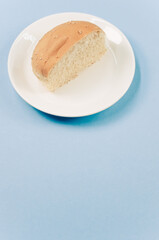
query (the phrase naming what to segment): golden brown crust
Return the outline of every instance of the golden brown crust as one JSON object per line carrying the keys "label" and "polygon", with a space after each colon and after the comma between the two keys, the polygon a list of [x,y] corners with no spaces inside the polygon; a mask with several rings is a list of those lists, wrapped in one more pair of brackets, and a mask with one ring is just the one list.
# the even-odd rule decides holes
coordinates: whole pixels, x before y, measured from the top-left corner
{"label": "golden brown crust", "polygon": [[50,71],[53,67],[68,50],[76,43],[84,37],[90,33],[94,31],[98,31],[96,32],[103,31],[97,26],[89,22],[83,21],[71,21],[57,26],[50,31],[45,34],[38,43],[35,48],[32,57],[32,66],[34,73],[37,73],[44,76],[45,77],[47,77]]}

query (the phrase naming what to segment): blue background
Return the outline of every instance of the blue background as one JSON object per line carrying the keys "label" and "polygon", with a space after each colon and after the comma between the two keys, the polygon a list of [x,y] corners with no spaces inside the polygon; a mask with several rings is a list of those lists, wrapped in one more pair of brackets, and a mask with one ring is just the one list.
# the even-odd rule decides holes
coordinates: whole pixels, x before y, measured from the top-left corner
{"label": "blue background", "polygon": [[[132,1],[124,0],[100,0],[96,1],[86,0],[75,1],[71,0],[46,1],[32,0],[23,1],[19,0],[0,0],[0,7],[0,94],[0,240],[7,240],[139,240],[159,240],[159,234],[159,88],[159,16],[158,12],[159,4],[158,0],[136,0]],[[115,105],[101,113],[89,117],[74,119],[68,119],[51,116],[34,109],[22,100],[13,89],[9,80],[7,69],[7,61],[9,50],[15,38],[25,27],[41,17],[60,12],[74,12],[72,11],[92,14],[105,19],[120,28],[128,38],[134,50],[137,64],[134,80],[126,95]]]}

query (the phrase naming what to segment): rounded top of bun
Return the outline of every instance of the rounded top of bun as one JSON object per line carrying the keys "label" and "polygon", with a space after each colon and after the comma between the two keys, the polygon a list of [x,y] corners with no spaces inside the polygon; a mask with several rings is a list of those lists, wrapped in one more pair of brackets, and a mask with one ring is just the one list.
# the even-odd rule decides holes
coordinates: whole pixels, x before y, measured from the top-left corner
{"label": "rounded top of bun", "polygon": [[54,28],[43,36],[36,46],[33,52],[32,59],[32,66],[34,73],[47,77],[50,71],[54,66],[61,58],[73,45],[86,36],[90,33],[95,31],[98,32],[103,31],[98,26],[92,23],[84,21],[71,21],[59,25]]}

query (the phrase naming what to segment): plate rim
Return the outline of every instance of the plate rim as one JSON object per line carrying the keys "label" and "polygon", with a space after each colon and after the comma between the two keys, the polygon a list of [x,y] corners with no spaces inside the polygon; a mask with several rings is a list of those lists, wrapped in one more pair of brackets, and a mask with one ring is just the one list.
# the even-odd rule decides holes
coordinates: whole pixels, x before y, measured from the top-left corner
{"label": "plate rim", "polygon": [[[135,55],[132,47],[128,39],[122,31],[117,27],[113,24],[103,18],[90,14],[79,12],[61,12],[59,13],[51,14],[38,19],[30,24],[26,27],[20,32],[12,43],[12,44],[9,51],[7,65],[8,69],[8,73],[11,84],[19,96],[28,104],[42,112],[53,116],[71,118],[81,117],[90,116],[96,114],[110,108],[111,107],[121,99],[126,93],[130,87],[133,81],[135,73],[136,67]],[[105,23],[114,28],[120,33],[126,42],[128,47],[129,47],[130,53],[131,51],[133,65],[132,66],[132,74],[131,78],[130,83],[127,88],[125,88],[122,94],[110,104],[110,105],[98,110],[96,110],[90,113],[86,114],[82,114],[76,115],[72,114],[61,114],[51,113],[51,112],[40,108],[35,104],[34,103],[32,104],[28,99],[23,96],[14,82],[12,78],[11,69],[10,70],[10,65],[12,54],[12,52],[18,40],[24,32],[28,29],[33,25],[41,21],[53,16],[68,15],[70,14],[71,15],[77,15],[75,14],[82,15],[88,17],[94,17],[105,22]]]}

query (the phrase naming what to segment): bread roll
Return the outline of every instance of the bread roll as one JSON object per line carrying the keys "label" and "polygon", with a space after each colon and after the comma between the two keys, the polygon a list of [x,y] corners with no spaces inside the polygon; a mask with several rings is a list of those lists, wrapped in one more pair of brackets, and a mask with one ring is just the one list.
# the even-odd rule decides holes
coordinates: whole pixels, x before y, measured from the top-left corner
{"label": "bread roll", "polygon": [[36,46],[33,52],[32,59],[32,68],[35,75],[47,86],[50,91],[53,91],[67,83],[71,80],[75,78],[80,72],[101,58],[104,54],[106,50],[105,43],[105,34],[102,29],[95,25],[89,22],[81,21],[70,21],[57,26],[43,36]]}

